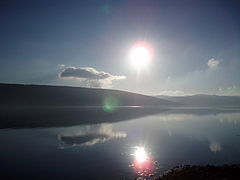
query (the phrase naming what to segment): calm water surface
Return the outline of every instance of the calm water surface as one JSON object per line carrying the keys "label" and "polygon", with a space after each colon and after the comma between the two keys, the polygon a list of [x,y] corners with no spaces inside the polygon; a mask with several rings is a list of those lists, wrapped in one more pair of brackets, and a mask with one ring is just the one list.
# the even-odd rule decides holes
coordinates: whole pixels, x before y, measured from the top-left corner
{"label": "calm water surface", "polygon": [[[0,140],[1,144],[0,153],[0,177],[8,179],[91,179],[132,179],[136,177],[152,174],[154,176],[175,166],[183,164],[227,164],[240,163],[240,113],[236,111],[210,111],[206,110],[202,111],[195,110],[190,112],[176,111],[168,111],[136,118],[132,118],[128,120],[111,123],[104,123],[98,124],[40,128],[0,128]],[[147,155],[147,162],[139,166],[136,161],[136,151],[139,147],[143,147]]]}

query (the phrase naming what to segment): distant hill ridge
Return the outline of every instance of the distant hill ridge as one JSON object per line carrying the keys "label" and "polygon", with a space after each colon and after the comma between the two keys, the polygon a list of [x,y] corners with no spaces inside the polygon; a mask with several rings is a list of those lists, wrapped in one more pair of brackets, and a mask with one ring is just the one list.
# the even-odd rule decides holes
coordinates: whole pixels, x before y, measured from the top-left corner
{"label": "distant hill ridge", "polygon": [[138,94],[124,91],[107,89],[99,89],[79,87],[59,86],[37,85],[6,84],[0,83],[0,106],[48,106],[102,106],[104,101],[108,97],[113,97],[117,101],[117,105],[122,106],[174,106],[178,103],[174,103],[167,100],[163,100],[155,97]]}
{"label": "distant hill ridge", "polygon": [[168,100],[174,102],[180,103],[186,106],[196,106],[200,107],[200,106],[204,107],[215,106],[221,107],[219,106],[228,107],[240,107],[240,96],[224,96],[212,95],[196,94],[198,95],[186,96],[157,96],[158,98]]}

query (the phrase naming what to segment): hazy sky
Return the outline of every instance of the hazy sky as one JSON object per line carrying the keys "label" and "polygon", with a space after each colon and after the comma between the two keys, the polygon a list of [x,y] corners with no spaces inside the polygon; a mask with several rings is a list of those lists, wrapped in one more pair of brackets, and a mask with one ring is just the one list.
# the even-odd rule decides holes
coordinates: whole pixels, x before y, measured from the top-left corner
{"label": "hazy sky", "polygon": [[[70,0],[1,0],[0,5],[0,82],[9,83],[43,84],[100,87],[118,89],[149,94],[160,94],[177,95],[206,93],[204,94],[240,95],[240,1],[192,0]],[[154,51],[153,58],[147,67],[138,72],[129,62],[129,51],[133,44],[139,41],[145,41],[153,47]]]}

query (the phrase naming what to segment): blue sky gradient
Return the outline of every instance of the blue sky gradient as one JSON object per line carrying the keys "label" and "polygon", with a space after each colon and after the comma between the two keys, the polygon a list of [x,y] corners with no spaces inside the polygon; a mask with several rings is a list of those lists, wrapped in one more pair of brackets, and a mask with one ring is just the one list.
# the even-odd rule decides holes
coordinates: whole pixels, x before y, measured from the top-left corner
{"label": "blue sky gradient", "polygon": [[[69,67],[94,68],[94,73],[108,73],[110,78],[99,84],[97,79],[93,82],[99,87],[118,89],[148,94],[163,94],[174,95],[199,94],[240,95],[240,5],[239,1],[202,0],[197,1],[183,0],[179,1],[167,0],[88,0],[84,1],[74,0],[54,0],[50,1],[44,0],[39,1],[27,0],[8,0],[0,2],[0,82],[7,83],[44,84],[80,86],[89,86],[93,81],[82,81],[77,78],[61,78],[60,73]],[[150,65],[139,73],[129,65],[128,56],[131,46],[138,41],[146,41],[154,47],[154,56]],[[211,59],[218,64],[212,66],[208,63]]]}

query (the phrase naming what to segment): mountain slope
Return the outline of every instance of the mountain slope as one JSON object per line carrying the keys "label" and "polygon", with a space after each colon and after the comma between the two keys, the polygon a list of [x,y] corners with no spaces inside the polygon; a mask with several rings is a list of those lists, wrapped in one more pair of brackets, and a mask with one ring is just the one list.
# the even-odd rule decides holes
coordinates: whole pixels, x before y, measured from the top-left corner
{"label": "mountain slope", "polygon": [[156,98],[151,96],[147,96],[139,94],[122,91],[116,90],[100,89],[86,88],[78,87],[56,86],[30,85],[6,84],[0,84],[0,106],[56,106],[102,106],[106,101],[110,101],[110,105],[112,103],[117,106],[172,106],[178,104],[169,101]]}
{"label": "mountain slope", "polygon": [[162,99],[168,100],[174,102],[180,103],[187,106],[191,106],[206,107],[214,106],[221,107],[240,107],[240,96],[226,96],[208,95],[195,95],[191,96],[156,96]]}

